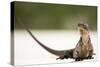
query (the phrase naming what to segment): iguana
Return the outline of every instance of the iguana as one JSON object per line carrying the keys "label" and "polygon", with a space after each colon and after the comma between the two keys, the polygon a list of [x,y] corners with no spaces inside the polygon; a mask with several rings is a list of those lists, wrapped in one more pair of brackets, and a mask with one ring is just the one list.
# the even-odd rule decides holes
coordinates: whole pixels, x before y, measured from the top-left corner
{"label": "iguana", "polygon": [[78,27],[80,31],[80,39],[75,48],[67,50],[60,50],[62,51],[52,49],[48,47],[39,41],[32,33],[28,28],[26,28],[28,27],[23,24],[24,27],[34,40],[42,47],[47,51],[50,53],[54,54],[55,55],[60,57],[56,58],[57,59],[63,59],[67,58],[65,59],[71,58],[76,60],[74,61],[79,61],[85,59],[90,59],[94,58],[92,57],[94,53],[93,52],[93,46],[92,46],[90,37],[89,32],[88,25],[80,23],[79,25],[78,23]]}
{"label": "iguana", "polygon": [[77,61],[85,59],[93,59],[92,55],[93,56],[94,55],[93,50],[93,46],[91,42],[89,31],[88,25],[86,24],[78,24],[78,28],[80,32],[80,39],[73,51],[73,58]]}

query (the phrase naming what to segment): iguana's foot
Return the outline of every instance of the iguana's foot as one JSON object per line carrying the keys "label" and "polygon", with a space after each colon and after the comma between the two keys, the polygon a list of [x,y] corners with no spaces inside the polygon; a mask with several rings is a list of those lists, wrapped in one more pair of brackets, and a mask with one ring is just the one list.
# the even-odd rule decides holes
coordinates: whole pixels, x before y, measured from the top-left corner
{"label": "iguana's foot", "polygon": [[80,58],[76,58],[75,61],[82,61],[84,59]]}
{"label": "iguana's foot", "polygon": [[61,59],[62,60],[66,57],[62,56],[59,56],[61,57],[56,58],[56,60]]}
{"label": "iguana's foot", "polygon": [[90,56],[89,57],[81,58],[76,58],[75,61],[81,61],[87,59],[94,59],[94,57]]}
{"label": "iguana's foot", "polygon": [[90,56],[85,59],[94,59],[94,57]]}

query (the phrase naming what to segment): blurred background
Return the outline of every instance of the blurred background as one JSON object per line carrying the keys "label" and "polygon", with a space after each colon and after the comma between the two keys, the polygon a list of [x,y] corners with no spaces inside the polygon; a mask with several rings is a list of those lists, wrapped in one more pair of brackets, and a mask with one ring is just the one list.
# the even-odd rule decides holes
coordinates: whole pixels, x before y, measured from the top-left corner
{"label": "blurred background", "polygon": [[91,30],[96,30],[97,28],[97,7],[95,6],[88,6],[74,5],[58,4],[41,3],[35,3],[19,2],[15,2],[14,10],[15,12],[15,29],[22,29],[21,25],[17,22],[22,22],[26,24],[28,27],[29,25],[29,28],[37,30],[39,29],[42,30],[46,29],[47,30],[53,30],[51,29],[60,30],[65,29],[65,30],[69,29],[68,30],[72,29],[70,30],[75,30],[77,26],[78,23],[88,23],[90,27]]}

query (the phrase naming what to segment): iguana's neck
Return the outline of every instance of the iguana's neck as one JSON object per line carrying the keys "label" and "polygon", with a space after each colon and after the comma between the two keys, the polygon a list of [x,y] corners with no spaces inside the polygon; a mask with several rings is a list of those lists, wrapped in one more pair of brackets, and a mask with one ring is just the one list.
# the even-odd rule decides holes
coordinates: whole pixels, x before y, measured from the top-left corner
{"label": "iguana's neck", "polygon": [[88,42],[90,37],[89,32],[90,31],[84,31],[81,35],[82,41],[85,46]]}

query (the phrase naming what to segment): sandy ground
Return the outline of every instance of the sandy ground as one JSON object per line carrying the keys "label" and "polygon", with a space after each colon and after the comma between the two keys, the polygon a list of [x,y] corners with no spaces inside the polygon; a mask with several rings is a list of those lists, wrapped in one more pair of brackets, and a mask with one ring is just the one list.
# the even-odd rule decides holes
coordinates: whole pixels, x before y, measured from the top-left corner
{"label": "sandy ground", "polygon": [[[72,59],[56,60],[57,56],[56,56],[52,54],[51,54],[45,50],[33,40],[31,36],[24,30],[23,31],[19,30],[15,31],[15,48],[14,46],[15,52],[15,65],[30,65],[34,64],[32,65],[37,64],[46,64],[61,63],[72,63],[75,61]],[[51,48],[57,50],[64,50],[68,49],[73,48],[75,47],[78,41],[80,36],[78,31],[60,31],[55,30],[51,31],[32,31],[32,32],[42,43]],[[91,31],[90,34],[94,49],[94,51],[96,54],[94,57],[94,59],[90,60],[85,60],[80,62],[80,63],[85,62],[89,62],[87,61],[92,62],[93,60],[93,62],[97,60],[97,34],[96,32]]]}

